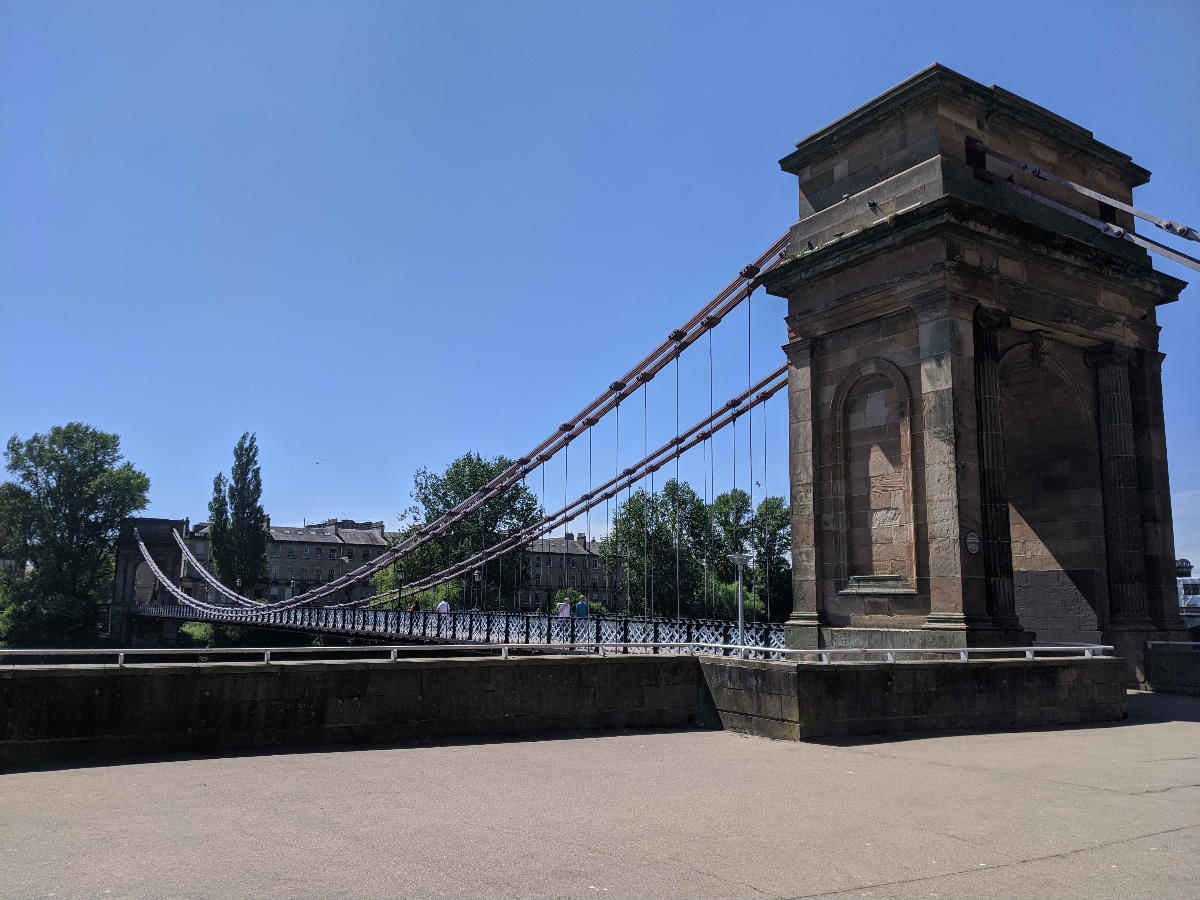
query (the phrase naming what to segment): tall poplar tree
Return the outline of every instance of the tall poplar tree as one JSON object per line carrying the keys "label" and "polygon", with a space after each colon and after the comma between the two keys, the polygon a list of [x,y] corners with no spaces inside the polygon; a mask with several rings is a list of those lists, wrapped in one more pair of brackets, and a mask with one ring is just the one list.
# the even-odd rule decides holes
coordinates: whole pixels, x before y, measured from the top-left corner
{"label": "tall poplar tree", "polygon": [[209,507],[212,557],[217,576],[228,586],[236,588],[240,578],[243,594],[250,595],[256,583],[266,575],[268,568],[266,548],[269,536],[265,511],[261,505],[262,485],[255,433],[242,434],[234,449],[234,460],[229,479],[221,472],[213,480],[213,494]]}

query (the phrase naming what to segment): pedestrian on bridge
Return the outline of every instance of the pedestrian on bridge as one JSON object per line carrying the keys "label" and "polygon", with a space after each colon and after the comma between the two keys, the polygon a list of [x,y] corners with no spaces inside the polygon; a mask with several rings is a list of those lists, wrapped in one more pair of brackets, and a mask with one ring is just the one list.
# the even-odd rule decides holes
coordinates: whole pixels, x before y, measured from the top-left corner
{"label": "pedestrian on bridge", "polygon": [[570,600],[564,597],[557,605],[557,615],[561,618],[568,618],[571,614],[571,606],[569,601]]}
{"label": "pedestrian on bridge", "polygon": [[443,598],[435,608],[439,615],[449,614],[451,610],[450,605],[447,599]]}
{"label": "pedestrian on bridge", "polygon": [[589,608],[586,598],[581,596],[577,603],[575,604],[574,615],[577,618],[587,618],[589,615]]}

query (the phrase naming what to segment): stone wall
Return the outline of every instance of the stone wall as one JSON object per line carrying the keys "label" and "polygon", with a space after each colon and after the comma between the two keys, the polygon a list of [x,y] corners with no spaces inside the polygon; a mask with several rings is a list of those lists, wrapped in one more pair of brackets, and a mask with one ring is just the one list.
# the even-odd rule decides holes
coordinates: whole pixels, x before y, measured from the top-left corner
{"label": "stone wall", "polygon": [[1200,645],[1186,646],[1152,645],[1147,648],[1145,659],[1146,665],[1145,677],[1148,688],[1156,691],[1185,694],[1200,695]]}
{"label": "stone wall", "polygon": [[0,672],[0,768],[36,766],[64,760],[164,753],[191,753],[293,746],[399,742],[598,729],[718,726],[695,658],[639,655],[614,657],[529,657],[506,659],[433,659],[389,661],[159,664],[118,667],[93,665],[15,668]]}
{"label": "stone wall", "polygon": [[926,661],[829,665],[704,658],[700,662],[724,728],[775,738],[794,740],[887,734],[940,729],[984,729],[1003,730],[1120,719],[1127,714],[1122,660],[1100,657],[1089,659]]}
{"label": "stone wall", "polygon": [[0,672],[0,769],[48,765],[63,761],[168,753],[205,753],[272,748],[517,736],[596,729],[722,727],[775,738],[798,739],[881,734],[933,729],[1009,729],[1122,718],[1125,714],[1124,669],[1115,657],[1086,660],[925,661],[825,665],[714,658],[639,655],[600,657],[579,655],[486,659],[475,658],[327,662],[150,664],[123,667],[87,665],[11,668]]}

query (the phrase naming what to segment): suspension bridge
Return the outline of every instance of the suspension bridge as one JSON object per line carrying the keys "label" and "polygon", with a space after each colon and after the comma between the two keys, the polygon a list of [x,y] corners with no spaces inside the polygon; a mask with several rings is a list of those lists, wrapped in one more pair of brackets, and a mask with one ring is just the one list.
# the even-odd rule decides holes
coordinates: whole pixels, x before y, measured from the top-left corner
{"label": "suspension bridge", "polygon": [[[769,650],[790,643],[813,647],[881,630],[909,641],[1014,644],[1045,628],[1061,639],[1082,631],[1121,643],[1121,628],[1171,632],[1179,623],[1160,602],[1153,566],[1173,554],[1148,516],[1165,484],[1165,447],[1156,449],[1163,411],[1145,374],[1130,375],[1137,353],[1156,374],[1153,307],[1176,296],[1184,283],[1151,272],[1146,250],[1200,271],[1200,261],[1133,231],[1135,218],[1187,241],[1200,241],[1196,229],[1133,207],[1131,189],[1149,176],[1126,157],[1022,100],[935,66],[804,142],[780,165],[800,178],[802,218],[642,358],[472,496],[408,532],[375,559],[299,594],[264,602],[230,589],[197,560],[177,530],[172,553],[207,583],[205,600],[186,594],[137,533],[136,550],[172,603],[142,604],[136,614],[398,639],[491,643],[733,641],[729,623],[683,617],[679,513],[674,515],[673,617],[568,619],[516,613],[403,611],[417,596],[473,572],[631,492],[692,451],[703,454],[706,500],[714,483],[714,436],[733,429],[733,480],[736,488],[739,422],[755,457],[753,411],[789,387],[789,457],[795,597],[788,626],[756,623],[737,640]],[[539,475],[543,507],[537,520],[406,584],[400,574],[405,558]],[[1054,586],[1015,549],[1008,508],[1019,509],[1044,555],[1101,572],[1107,582]],[[753,353],[750,298],[762,286],[789,302],[786,361],[777,365],[778,351]],[[746,378],[723,403],[713,397],[712,336],[719,329],[739,328],[745,304]],[[707,344],[708,412],[686,427],[680,421],[680,359]],[[648,385],[674,369],[674,420],[668,438],[650,448]],[[1039,400],[1067,393],[1086,398],[1074,409],[1047,406],[1090,446],[1054,447],[1036,418]],[[1054,455],[1088,454],[1087,483],[1035,486],[1027,476]],[[1053,528],[1085,496],[1095,496],[1106,525],[1069,544]],[[621,410],[641,400],[643,455],[631,462],[621,458]],[[1097,282],[1133,285],[1101,315],[1076,296]],[[1063,625],[1042,607],[1073,589],[1092,618]],[[569,449],[587,443],[588,488],[568,497]],[[594,485],[593,433],[601,427],[613,438],[613,465]],[[546,509],[545,472],[562,462],[563,505]],[[390,566],[393,587],[344,602],[341,593],[366,584]],[[1005,115],[1043,143],[987,129],[993,114]],[[840,140],[875,162],[855,172]],[[911,118],[902,154],[891,115]],[[751,460],[746,485],[753,505],[756,478]],[[1067,273],[1077,281],[1060,285],[1045,273]],[[1080,264],[1064,268],[1059,257],[1070,250]],[[996,229],[1019,235],[1006,245]],[[1057,173],[1041,157],[1062,162]]]}

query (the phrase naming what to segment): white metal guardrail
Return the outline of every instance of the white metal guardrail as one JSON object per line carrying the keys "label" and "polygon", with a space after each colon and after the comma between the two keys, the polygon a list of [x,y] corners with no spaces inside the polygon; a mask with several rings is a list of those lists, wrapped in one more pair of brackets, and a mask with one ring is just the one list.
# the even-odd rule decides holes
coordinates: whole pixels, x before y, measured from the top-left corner
{"label": "white metal guardrail", "polygon": [[[554,650],[612,655],[631,653],[666,653],[680,655],[707,655],[763,658],[768,654],[775,659],[826,664],[876,662],[895,663],[916,658],[949,657],[964,662],[975,660],[1059,658],[1077,656],[1090,659],[1113,649],[1112,645],[1088,644],[1039,645],[1030,647],[790,649],[692,642],[575,642],[556,644],[443,644],[417,648],[411,645],[348,647],[144,648],[106,649],[0,649],[0,660],[15,659],[7,665],[54,665],[56,659],[103,659],[115,657],[117,666],[124,667],[128,657],[196,657],[198,662],[211,662],[213,657],[260,657],[263,664],[277,663],[290,656],[301,657],[318,655],[396,661],[408,658],[442,657],[453,651],[468,652],[475,656],[497,654],[502,658]],[[1188,643],[1157,641],[1149,644]],[[34,660],[30,663],[20,663],[22,659]]]}

